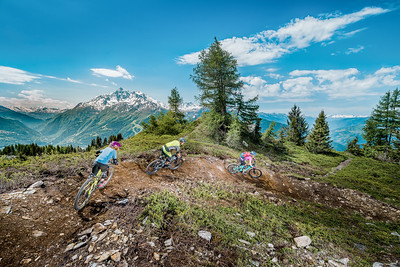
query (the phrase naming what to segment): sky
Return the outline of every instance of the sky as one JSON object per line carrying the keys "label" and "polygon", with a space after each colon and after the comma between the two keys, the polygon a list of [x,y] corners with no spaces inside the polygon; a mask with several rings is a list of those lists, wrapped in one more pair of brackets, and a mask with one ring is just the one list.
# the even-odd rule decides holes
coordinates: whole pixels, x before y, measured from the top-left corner
{"label": "sky", "polygon": [[200,92],[190,77],[196,64],[200,51],[209,48],[216,37],[225,49],[237,60],[240,79],[244,82],[243,93],[247,98],[258,96],[259,111],[269,113],[288,113],[295,103],[305,115],[316,116],[323,110],[328,115],[345,115],[368,116],[384,94],[400,86],[400,0],[386,1],[357,0],[347,1],[284,1],[256,0],[236,1],[206,0],[200,1],[108,0],[0,0],[0,105],[6,106],[72,108],[78,103],[88,101],[99,95],[113,92],[121,87],[130,91],[140,91],[159,101],[166,102],[172,89],[176,87],[185,102],[195,102]]}

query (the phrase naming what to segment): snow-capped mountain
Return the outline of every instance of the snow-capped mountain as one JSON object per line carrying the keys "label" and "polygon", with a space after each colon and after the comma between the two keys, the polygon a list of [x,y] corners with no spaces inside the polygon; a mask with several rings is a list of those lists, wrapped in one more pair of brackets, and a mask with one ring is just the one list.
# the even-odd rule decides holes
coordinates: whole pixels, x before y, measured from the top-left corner
{"label": "snow-capped mountain", "polygon": [[149,108],[149,107],[154,108],[165,109],[167,108],[166,104],[156,100],[139,91],[135,91],[131,92],[121,88],[116,91],[110,94],[101,95],[87,102],[79,103],[75,108],[83,108],[90,107],[98,111],[101,111],[107,108],[112,108],[115,110],[122,109],[121,112],[132,107]]}

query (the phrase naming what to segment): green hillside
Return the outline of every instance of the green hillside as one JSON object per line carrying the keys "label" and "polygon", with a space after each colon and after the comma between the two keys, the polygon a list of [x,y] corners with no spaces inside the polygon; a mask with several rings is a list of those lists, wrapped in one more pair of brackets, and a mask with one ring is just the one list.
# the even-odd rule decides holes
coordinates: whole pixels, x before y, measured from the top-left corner
{"label": "green hillside", "polygon": [[0,135],[1,143],[0,148],[2,146],[14,144],[18,143],[22,144],[26,144],[34,142],[37,142],[43,145],[45,142],[40,133],[28,127],[19,121],[18,120],[8,119],[0,117]]}

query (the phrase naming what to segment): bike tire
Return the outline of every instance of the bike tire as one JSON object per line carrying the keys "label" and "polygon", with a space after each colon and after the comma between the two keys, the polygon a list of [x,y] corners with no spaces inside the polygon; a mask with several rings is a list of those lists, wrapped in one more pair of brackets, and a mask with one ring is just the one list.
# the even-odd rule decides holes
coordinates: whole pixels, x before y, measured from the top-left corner
{"label": "bike tire", "polygon": [[147,166],[146,171],[147,174],[150,175],[154,174],[161,169],[162,169],[162,160],[158,159],[157,159],[153,161]]}
{"label": "bike tire", "polygon": [[179,168],[183,163],[183,159],[181,158],[176,157],[172,160],[171,160],[169,168],[172,170],[175,170]]}
{"label": "bike tire", "polygon": [[261,170],[256,168],[253,168],[249,170],[248,174],[253,178],[258,178],[262,175],[262,171]]}
{"label": "bike tire", "polygon": [[108,170],[107,171],[107,177],[104,178],[105,180],[104,184],[103,182],[103,187],[101,188],[104,188],[108,183],[113,175],[114,171],[114,167],[113,166],[109,166]]}
{"label": "bike tire", "polygon": [[74,202],[74,206],[75,210],[79,211],[80,210],[86,205],[89,200],[91,195],[95,190],[97,187],[92,185],[95,183],[95,179],[93,177],[89,177],[83,184],[80,188],[77,194]]}
{"label": "bike tire", "polygon": [[233,164],[229,164],[227,167],[228,172],[232,174],[238,173],[240,170],[240,165],[236,163],[231,163]]}

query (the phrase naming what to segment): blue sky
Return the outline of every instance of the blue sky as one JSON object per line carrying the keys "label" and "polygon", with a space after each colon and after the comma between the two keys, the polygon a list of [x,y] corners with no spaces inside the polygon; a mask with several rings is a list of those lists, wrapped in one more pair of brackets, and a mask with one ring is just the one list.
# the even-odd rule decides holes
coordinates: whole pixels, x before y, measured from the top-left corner
{"label": "blue sky", "polygon": [[64,107],[72,107],[80,102],[87,101],[101,94],[110,93],[121,87],[130,91],[142,91],[157,100],[166,102],[172,88],[177,87],[185,102],[194,101],[199,92],[195,84],[190,79],[200,51],[209,47],[216,37],[225,49],[237,59],[241,78],[245,82],[244,93],[247,97],[259,96],[260,111],[287,113],[294,104],[298,105],[305,115],[317,115],[322,109],[329,115],[369,115],[385,92],[396,89],[400,83],[400,1],[372,1],[368,0],[342,1],[217,1],[166,1],[44,0],[0,0],[0,105]]}

